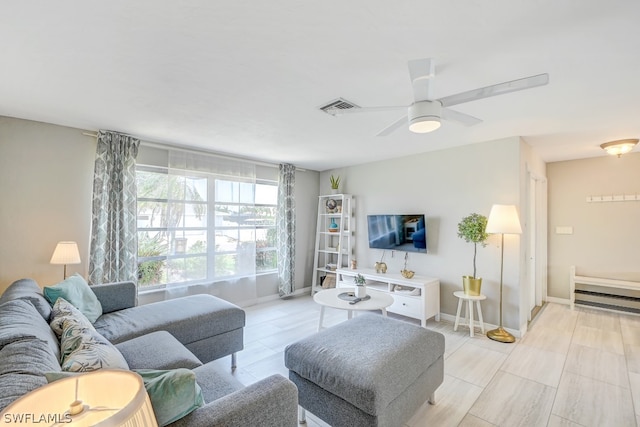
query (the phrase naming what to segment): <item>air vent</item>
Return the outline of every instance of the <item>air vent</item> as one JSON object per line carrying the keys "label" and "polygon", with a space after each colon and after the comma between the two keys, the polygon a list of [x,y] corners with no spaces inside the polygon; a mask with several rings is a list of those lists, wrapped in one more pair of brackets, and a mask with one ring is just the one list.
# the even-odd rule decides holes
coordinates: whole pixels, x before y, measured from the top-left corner
{"label": "air vent", "polygon": [[323,106],[319,108],[326,113],[332,115],[336,115],[336,113],[340,111],[345,110],[356,108],[361,108],[353,103],[341,98],[337,98],[339,99],[334,100]]}

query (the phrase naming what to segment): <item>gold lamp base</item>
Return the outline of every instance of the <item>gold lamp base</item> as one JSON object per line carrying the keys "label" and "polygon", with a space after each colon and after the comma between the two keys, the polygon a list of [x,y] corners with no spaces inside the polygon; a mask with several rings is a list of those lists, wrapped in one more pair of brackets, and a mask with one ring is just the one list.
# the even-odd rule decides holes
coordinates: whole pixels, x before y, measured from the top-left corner
{"label": "gold lamp base", "polygon": [[515,342],[515,337],[508,332],[502,327],[496,328],[498,329],[491,330],[486,333],[487,337],[493,340],[505,343],[511,343]]}

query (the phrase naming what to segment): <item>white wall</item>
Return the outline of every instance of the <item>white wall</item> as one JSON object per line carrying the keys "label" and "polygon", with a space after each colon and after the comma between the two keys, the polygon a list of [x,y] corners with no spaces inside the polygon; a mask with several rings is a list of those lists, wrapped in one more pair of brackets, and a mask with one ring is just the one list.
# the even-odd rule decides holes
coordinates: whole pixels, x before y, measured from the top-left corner
{"label": "white wall", "polygon": [[[87,276],[91,221],[91,205],[93,174],[96,143],[94,138],[82,135],[83,130],[0,116],[0,217],[0,235],[2,239],[0,246],[0,293],[15,280],[26,277],[34,278],[41,286],[53,284],[62,280],[62,266],[49,265],[49,261],[57,242],[61,240],[73,240],[78,242],[83,264],[68,266],[68,274],[78,273]],[[312,171],[297,171],[296,176],[297,234],[296,288],[303,288],[310,280],[313,254],[315,219],[319,182],[319,173]],[[257,299],[277,294],[276,274],[258,276]],[[154,158],[161,162],[162,154],[155,151],[155,156],[145,157],[144,161]],[[275,177],[278,169],[269,168]]]}
{"label": "white wall", "polygon": [[88,265],[88,256],[91,221],[91,200],[96,139],[82,135],[82,130],[5,117],[0,117],[0,234],[2,241],[0,245],[0,293],[15,280],[26,277],[33,278],[42,286],[59,282],[63,277],[63,266],[51,265],[49,261],[58,241],[71,240],[78,243],[82,264],[68,266],[68,275],[78,272],[86,276]]}
{"label": "white wall", "polygon": [[[410,254],[408,268],[419,274],[439,278],[441,283],[441,311],[454,316],[457,302],[451,293],[462,288],[462,276],[472,274],[473,246],[457,237],[457,224],[466,215],[475,212],[488,216],[494,203],[519,205],[521,198],[521,140],[515,137],[501,140],[465,146],[323,172],[320,177],[321,193],[329,193],[329,174],[340,175],[343,181],[342,192],[354,194],[357,226],[356,233],[356,256],[359,267],[371,267],[380,257],[383,251],[369,249],[367,239],[366,214],[423,213],[427,216],[428,254]],[[499,236],[492,236],[487,247],[478,249],[478,275],[483,277],[482,291],[489,298],[482,304],[485,322],[499,324],[499,303],[500,257]],[[520,240],[518,236],[505,236],[504,305],[504,325],[519,330],[520,320]],[[402,269],[404,253],[396,253],[394,257],[388,252],[385,260],[392,272]]]}
{"label": "white wall", "polygon": [[[549,297],[569,299],[569,267],[575,264],[578,274],[640,281],[640,201],[622,202],[587,203],[587,196],[633,194],[640,194],[640,153],[629,153],[619,158],[608,156],[569,161],[549,163],[547,169],[549,184],[549,255],[548,288]],[[573,234],[556,234],[557,226],[573,226]]]}

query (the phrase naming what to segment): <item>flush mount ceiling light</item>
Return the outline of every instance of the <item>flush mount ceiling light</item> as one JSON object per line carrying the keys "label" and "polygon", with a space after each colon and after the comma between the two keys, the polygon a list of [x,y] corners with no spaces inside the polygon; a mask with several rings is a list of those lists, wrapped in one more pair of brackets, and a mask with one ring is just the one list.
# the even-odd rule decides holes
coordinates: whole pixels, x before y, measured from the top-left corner
{"label": "flush mount ceiling light", "polygon": [[615,155],[619,157],[623,154],[630,152],[635,146],[638,143],[639,139],[623,139],[609,142],[601,144],[600,147],[606,151],[609,155]]}

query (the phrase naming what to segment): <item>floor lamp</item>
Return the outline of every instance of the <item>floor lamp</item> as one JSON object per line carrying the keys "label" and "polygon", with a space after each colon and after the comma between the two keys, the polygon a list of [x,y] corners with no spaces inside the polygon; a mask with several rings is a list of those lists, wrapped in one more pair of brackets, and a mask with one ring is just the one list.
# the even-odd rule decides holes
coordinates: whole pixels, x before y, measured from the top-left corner
{"label": "floor lamp", "polygon": [[503,328],[503,275],[504,253],[504,234],[521,234],[522,232],[517,211],[515,205],[493,205],[489,216],[486,228],[486,233],[491,234],[501,234],[501,256],[500,279],[500,322],[498,328],[488,331],[486,335],[493,340],[505,343],[514,343],[515,337]]}

